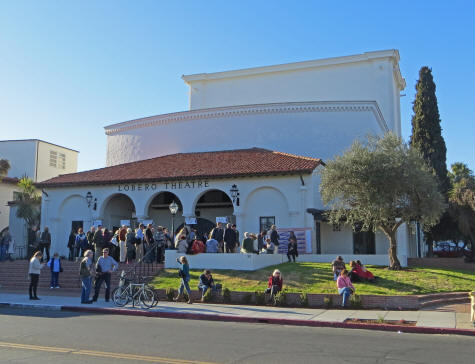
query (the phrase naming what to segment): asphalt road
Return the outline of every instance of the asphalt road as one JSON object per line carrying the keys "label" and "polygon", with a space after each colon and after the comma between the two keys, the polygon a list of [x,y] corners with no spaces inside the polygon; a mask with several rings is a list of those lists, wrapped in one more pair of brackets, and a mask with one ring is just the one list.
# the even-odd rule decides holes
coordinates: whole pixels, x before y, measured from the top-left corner
{"label": "asphalt road", "polygon": [[248,324],[106,315],[93,315],[43,310],[0,308],[0,363],[68,364],[73,363],[158,363],[185,364],[198,362],[205,363],[363,363],[465,363],[475,363],[475,341],[474,337],[412,334],[357,330],[284,326],[261,324]]}

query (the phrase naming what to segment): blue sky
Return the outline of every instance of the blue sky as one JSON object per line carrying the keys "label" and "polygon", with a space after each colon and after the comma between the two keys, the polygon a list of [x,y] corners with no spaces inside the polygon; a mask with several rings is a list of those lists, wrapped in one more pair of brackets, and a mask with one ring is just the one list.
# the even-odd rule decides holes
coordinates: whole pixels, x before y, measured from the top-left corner
{"label": "blue sky", "polygon": [[104,167],[106,142],[103,127],[109,124],[162,113],[186,110],[188,105],[187,87],[179,77],[183,74],[209,72],[306,60],[394,48],[401,52],[400,68],[408,84],[401,102],[403,137],[408,140],[411,130],[412,104],[419,67],[426,65],[432,68],[435,81],[444,137],[448,148],[447,164],[462,160],[475,169],[475,154],[473,150],[475,124],[471,108],[474,92],[475,29],[472,24],[475,5],[470,1],[236,1],[51,1],[5,1],[0,2],[0,139],[38,138],[79,150],[79,170]]}

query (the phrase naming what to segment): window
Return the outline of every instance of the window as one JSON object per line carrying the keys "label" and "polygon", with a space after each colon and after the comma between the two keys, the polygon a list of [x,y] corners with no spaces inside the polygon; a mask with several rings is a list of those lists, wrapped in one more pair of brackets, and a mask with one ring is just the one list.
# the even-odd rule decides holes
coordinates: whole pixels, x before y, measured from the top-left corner
{"label": "window", "polygon": [[13,191],[13,201],[17,201],[20,200],[21,194],[21,192],[15,191]]}
{"label": "window", "polygon": [[58,153],[55,151],[50,151],[49,164],[52,167],[57,167],[57,165]]}
{"label": "window", "polygon": [[261,232],[264,230],[268,231],[269,229],[270,231],[270,227],[275,224],[275,216],[266,217],[261,217],[259,218],[260,232]]}
{"label": "window", "polygon": [[375,254],[375,233],[371,231],[359,231],[357,232],[353,232],[353,246],[354,254]]}
{"label": "window", "polygon": [[58,168],[63,169],[65,169],[66,165],[66,158],[65,154],[61,153],[59,153],[58,166]]}

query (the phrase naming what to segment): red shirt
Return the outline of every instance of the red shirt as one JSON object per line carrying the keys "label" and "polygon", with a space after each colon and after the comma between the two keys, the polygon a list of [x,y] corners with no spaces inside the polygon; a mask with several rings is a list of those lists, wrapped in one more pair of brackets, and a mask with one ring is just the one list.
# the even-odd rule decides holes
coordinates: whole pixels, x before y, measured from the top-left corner
{"label": "red shirt", "polygon": [[271,275],[269,278],[268,284],[268,288],[270,288],[275,285],[277,286],[282,290],[283,283],[283,279],[280,276],[276,277]]}

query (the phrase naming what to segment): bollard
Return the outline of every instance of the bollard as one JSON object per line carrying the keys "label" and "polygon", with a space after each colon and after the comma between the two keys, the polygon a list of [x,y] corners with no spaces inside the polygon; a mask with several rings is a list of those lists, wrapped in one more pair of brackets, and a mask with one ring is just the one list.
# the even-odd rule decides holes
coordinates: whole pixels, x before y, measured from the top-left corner
{"label": "bollard", "polygon": [[469,294],[471,298],[471,320],[474,325],[475,325],[475,291],[473,291]]}

